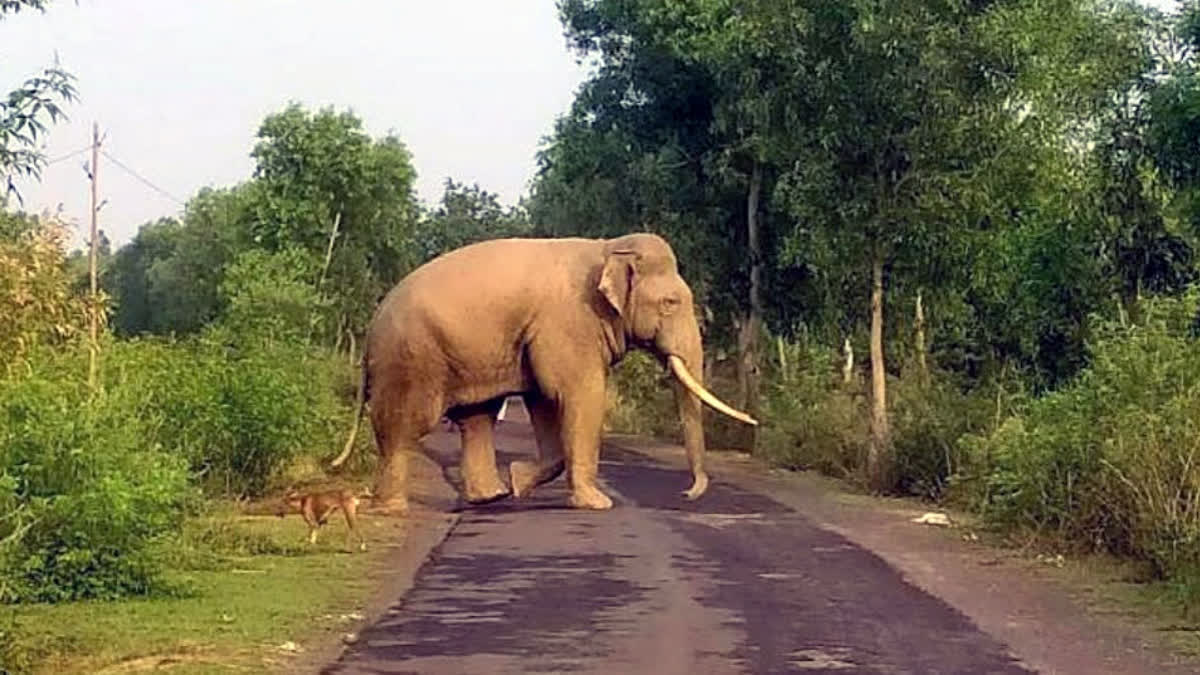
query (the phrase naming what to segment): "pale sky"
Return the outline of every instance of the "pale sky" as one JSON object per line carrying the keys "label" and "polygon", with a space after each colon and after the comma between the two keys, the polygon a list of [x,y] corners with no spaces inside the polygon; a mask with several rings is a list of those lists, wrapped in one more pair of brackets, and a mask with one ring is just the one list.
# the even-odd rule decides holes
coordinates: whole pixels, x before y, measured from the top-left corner
{"label": "pale sky", "polygon": [[[512,205],[528,189],[540,140],[551,133],[554,118],[566,110],[587,72],[567,49],[553,0],[127,0],[54,0],[46,12],[23,12],[0,22],[0,91],[6,91],[52,62],[57,51],[61,64],[77,77],[80,100],[68,106],[69,121],[52,126],[46,144],[46,156],[57,159],[89,145],[92,121],[100,122],[107,153],[172,197],[164,196],[102,156],[100,162],[101,226],[116,247],[130,240],[142,222],[181,212],[181,204],[203,186],[228,186],[251,177],[253,136],[263,118],[295,99],[311,109],[327,105],[354,110],[374,137],[393,129],[413,152],[419,198],[431,206],[439,200],[445,178],[478,184]],[[47,166],[41,183],[20,182],[26,210],[38,212],[61,203],[81,234],[86,233],[89,187],[82,168],[86,153]],[[1177,7],[1177,0],[1147,0],[1165,11]]]}
{"label": "pale sky", "polygon": [[[555,117],[566,111],[586,71],[568,51],[553,0],[353,0],[78,0],[54,0],[45,13],[27,12],[0,21],[0,90],[6,91],[53,62],[56,50],[62,65],[78,78],[79,100],[67,108],[69,121],[52,126],[46,145],[46,156],[55,159],[89,145],[93,120],[108,134],[103,147],[117,160],[182,202],[204,186],[227,186],[250,177],[254,165],[249,155],[261,119],[294,99],[313,109],[329,104],[354,110],[374,137],[393,129],[410,149],[418,175],[417,195],[430,206],[440,200],[444,178],[478,184],[512,205],[527,189],[541,138],[551,133]],[[145,221],[181,212],[182,206],[100,157],[101,226],[116,246],[128,241]],[[26,210],[38,212],[62,202],[66,214],[86,232],[89,188],[82,166],[90,152],[46,167],[41,183],[20,182]]]}

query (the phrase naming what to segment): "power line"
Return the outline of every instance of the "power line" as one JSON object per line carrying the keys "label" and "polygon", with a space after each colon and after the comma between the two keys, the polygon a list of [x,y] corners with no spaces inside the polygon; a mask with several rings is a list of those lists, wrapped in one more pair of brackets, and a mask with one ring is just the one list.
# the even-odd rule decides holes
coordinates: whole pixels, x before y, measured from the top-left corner
{"label": "power line", "polygon": [[115,158],[105,150],[101,149],[100,152],[108,159],[131,176],[143,183],[143,184],[167,198],[182,206],[186,206],[185,202],[179,199],[165,190],[159,187],[140,175],[138,172],[124,164]]}
{"label": "power line", "polygon": [[46,160],[43,164],[47,165],[54,164],[72,158],[90,150],[92,146],[90,144],[71,153],[50,159]]}

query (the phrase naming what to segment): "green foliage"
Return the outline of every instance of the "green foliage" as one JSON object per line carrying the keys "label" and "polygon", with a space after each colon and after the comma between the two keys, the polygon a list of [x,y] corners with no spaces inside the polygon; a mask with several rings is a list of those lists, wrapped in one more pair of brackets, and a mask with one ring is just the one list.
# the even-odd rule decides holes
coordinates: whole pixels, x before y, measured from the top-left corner
{"label": "green foliage", "polygon": [[[933,371],[926,380],[914,369],[906,369],[902,376],[894,380],[890,388],[893,423],[893,441],[896,457],[896,492],[936,500],[944,498],[966,460],[958,441],[966,434],[983,432],[994,427],[997,421],[997,405],[1002,413],[1009,410],[1012,397],[1019,394],[1021,383],[993,379],[986,384],[964,390],[951,373]],[[1013,393],[1006,393],[1006,383]]]}
{"label": "green foliage", "polygon": [[[0,205],[9,194],[22,199],[14,183],[15,179],[22,176],[38,179],[46,159],[38,147],[47,131],[47,124],[53,124],[65,118],[62,108],[63,103],[74,101],[77,96],[73,76],[56,64],[25,80],[19,87],[0,98],[0,175],[5,183],[5,192],[0,197]],[[0,20],[23,9],[43,10],[47,0],[3,0],[0,4]]]}
{"label": "green foliage", "polygon": [[[187,203],[182,222],[165,219],[143,225],[135,239],[116,253],[106,282],[117,291],[118,306],[114,322],[119,335],[157,334],[194,335],[221,315],[234,311],[242,322],[255,314],[244,301],[237,310],[229,307],[236,290],[222,284],[236,260],[241,267],[236,293],[250,294],[241,299],[266,311],[264,302],[289,304],[292,319],[300,304],[308,307],[304,335],[334,345],[347,330],[361,334],[376,300],[416,262],[421,253],[413,238],[419,213],[413,192],[415,174],[408,151],[395,135],[372,140],[363,130],[359,117],[326,109],[313,113],[293,104],[263,120],[253,154],[257,164],[253,179],[228,189],[203,189]],[[261,266],[284,286],[272,300],[264,297],[266,282],[255,292],[247,289],[247,275],[258,272],[245,266]],[[286,272],[286,260],[304,262]]]}
{"label": "green foliage", "polygon": [[187,203],[182,222],[166,218],[142,226],[133,241],[116,252],[104,283],[116,293],[115,332],[121,336],[150,334],[183,336],[197,334],[226,308],[219,288],[226,268],[240,252],[248,248],[245,230],[251,208],[260,193],[254,183],[245,183],[228,189],[203,189]]}
{"label": "green foliage", "polygon": [[119,387],[90,396],[80,374],[85,372],[86,356],[77,352],[42,356],[30,376],[0,381],[0,512],[10,515],[0,525],[0,539],[9,538],[0,555],[0,576],[8,580],[3,601],[58,601],[82,598],[109,598],[164,590],[156,562],[146,553],[149,544],[178,526],[191,494],[185,462],[160,443],[152,442],[165,418],[149,409],[151,392],[144,386]]}
{"label": "green foliage", "polygon": [[499,203],[496,195],[480,188],[477,184],[469,186],[447,179],[440,205],[421,221],[414,236],[414,242],[420,251],[421,261],[429,260],[445,252],[479,241],[496,238],[525,236],[529,234],[525,213],[519,208],[503,208]]}
{"label": "green foliage", "polygon": [[208,493],[232,496],[259,496],[266,490],[273,475],[304,450],[332,448],[343,413],[331,385],[330,362],[313,355],[307,347],[286,343],[264,344],[214,328],[204,340],[181,344],[147,341],[131,342],[124,353],[110,355],[109,374],[118,382],[142,382],[152,393],[144,407],[148,414],[160,415],[164,426],[156,438],[174,453],[186,459]]}
{"label": "green foliage", "polygon": [[790,343],[778,338],[775,343],[769,371],[764,379],[764,401],[760,446],[765,457],[778,465],[794,469],[812,469],[843,478],[854,477],[860,468],[869,436],[867,411],[859,383],[842,384],[838,371],[837,355],[833,350],[806,340]]}
{"label": "green foliage", "polygon": [[161,305],[162,300],[168,300],[163,288],[154,286],[155,279],[150,276],[150,269],[157,264],[166,264],[176,251],[181,223],[171,218],[163,218],[156,221],[142,225],[133,240],[118,250],[102,278],[103,285],[113,293],[117,299],[112,318],[112,328],[117,335],[129,336],[147,332],[160,333],[174,330],[176,326],[170,325],[170,316]]}
{"label": "green foliage", "polygon": [[68,232],[63,224],[51,219],[39,219],[14,216],[0,212],[0,226],[8,223],[9,236],[0,236],[0,318],[0,372],[1,377],[25,365],[27,355],[41,345],[67,343],[78,334],[86,317],[84,304],[71,291],[71,280],[67,271],[64,245]]}
{"label": "green foliage", "polygon": [[325,334],[332,337],[348,327],[360,333],[368,321],[374,302],[415,263],[416,255],[411,239],[419,217],[414,191],[415,174],[409,151],[395,134],[373,140],[362,130],[362,121],[350,112],[336,113],[329,107],[312,113],[294,103],[263,120],[252,156],[256,159],[255,182],[260,189],[247,230],[254,245],[272,252],[295,246],[323,263],[311,279],[318,292],[332,299],[325,320]]}
{"label": "green foliage", "polygon": [[[791,342],[779,336],[771,340],[763,374],[764,398],[756,452],[774,465],[797,470],[814,470],[858,483],[864,481],[864,461],[869,440],[868,405],[861,371],[854,372],[849,383],[843,381],[841,354],[804,335]],[[964,389],[947,373],[934,371],[927,380],[911,369],[891,380],[889,406],[894,419],[893,440],[896,451],[895,485],[889,486],[891,492],[933,499],[943,499],[952,481],[967,461],[958,443],[963,435],[991,429],[1011,408],[1011,399],[1020,393],[1021,382],[997,380],[987,386]],[[652,357],[634,351],[616,368],[610,383],[607,423],[614,431],[679,439],[678,414],[666,375]],[[707,411],[705,420],[709,441],[727,437],[735,447],[740,439],[720,414]],[[707,385],[720,396],[726,396],[727,380],[718,374],[725,368],[713,368],[717,373]]]}
{"label": "green foliage", "polygon": [[634,351],[627,355],[614,370],[608,384],[607,398],[606,425],[610,430],[622,433],[656,436],[676,436],[679,426],[677,408],[663,367],[650,356],[640,351]]}
{"label": "green foliage", "polygon": [[305,251],[288,247],[274,254],[255,249],[240,254],[227,269],[220,287],[226,307],[222,325],[241,340],[256,338],[268,342],[304,343],[312,333],[322,307],[321,299],[310,281],[317,264]]}
{"label": "green foliage", "polygon": [[1135,324],[1106,323],[1096,332],[1093,363],[1068,386],[1032,402],[989,435],[967,435],[962,442],[971,462],[963,477],[981,482],[972,491],[978,509],[991,523],[1008,528],[1031,528],[1065,546],[1097,548],[1147,559],[1165,576],[1200,570],[1200,471],[1195,454],[1200,444],[1200,386],[1200,344],[1191,333],[1199,294],[1192,292],[1184,299],[1154,299],[1145,304],[1143,320]]}
{"label": "green foliage", "polygon": [[[87,356],[77,351],[39,352],[31,371],[0,381],[0,571],[3,600],[54,602],[79,598],[105,598],[167,591],[160,578],[163,561],[180,555],[179,546],[162,544],[179,531],[184,514],[197,505],[200,486],[212,495],[261,496],[291,460],[307,452],[331,455],[346,428],[349,406],[343,392],[334,388],[346,366],[296,344],[226,341],[216,329],[206,339],[182,343],[157,340],[132,340],[106,344],[101,389],[91,396],[82,380]],[[213,532],[183,541],[192,552],[232,546],[228,533]],[[236,547],[262,547],[247,540]]]}

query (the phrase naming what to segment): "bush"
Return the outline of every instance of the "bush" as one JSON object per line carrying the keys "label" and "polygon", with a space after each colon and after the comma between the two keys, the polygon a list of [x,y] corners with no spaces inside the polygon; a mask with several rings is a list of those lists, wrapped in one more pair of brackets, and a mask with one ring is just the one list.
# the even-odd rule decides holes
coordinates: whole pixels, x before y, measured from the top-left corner
{"label": "bush", "polygon": [[771,359],[767,361],[763,380],[763,411],[760,434],[760,447],[765,457],[774,464],[791,469],[814,469],[840,478],[854,475],[860,465],[869,437],[865,404],[857,383],[844,386],[838,382],[837,355],[834,350],[808,341],[788,343],[777,338]]}
{"label": "bush", "polygon": [[221,496],[260,496],[288,464],[305,451],[333,455],[347,427],[349,407],[333,385],[348,369],[343,363],[295,345],[233,347],[213,339],[182,342],[153,339],[114,342],[103,347],[101,386],[93,395],[83,382],[87,355],[82,350],[38,353],[28,374],[0,380],[0,598],[10,601],[59,601],[80,598],[109,598],[168,589],[161,581],[162,560],[155,543],[178,532],[184,517],[199,502],[195,484]]}
{"label": "bush", "polygon": [[253,250],[240,254],[226,269],[219,291],[228,304],[221,322],[238,336],[251,336],[269,342],[301,343],[313,335],[324,305],[311,280],[317,276],[317,266],[308,254],[294,247],[275,253]]}
{"label": "bush", "polygon": [[0,238],[0,356],[0,377],[15,371],[31,349],[40,344],[63,344],[79,334],[86,316],[86,303],[71,293],[71,277],[67,269],[65,243],[70,235],[70,228],[51,216],[24,219],[0,211],[0,226],[7,222],[14,231]]}
{"label": "bush", "polygon": [[652,356],[641,351],[634,350],[630,352],[614,370],[608,381],[606,423],[608,430],[630,434],[664,437],[676,437],[680,434],[679,416],[672,389],[663,368]]}
{"label": "bush", "polygon": [[1033,402],[989,436],[969,435],[962,440],[982,485],[973,495],[976,507],[993,524],[1008,529],[1028,527],[1055,538],[1061,545],[1105,550],[1149,560],[1162,577],[1192,576],[1200,567],[1200,343],[1189,332],[1197,295],[1194,291],[1186,298],[1146,300],[1140,325],[1101,324],[1092,347],[1093,363],[1068,386]]}
{"label": "bush", "polygon": [[[1002,383],[976,384],[975,388],[967,390],[959,384],[951,373],[933,370],[925,382],[915,371],[905,371],[901,377],[890,379],[889,390],[896,483],[895,489],[898,493],[940,500],[966,461],[958,441],[966,434],[983,432],[996,421],[997,387],[1001,387],[1000,405],[1004,411],[1008,403]],[[1008,383],[1007,387],[1019,390],[1019,385]]]}
{"label": "bush", "polygon": [[[858,480],[870,440],[869,403],[860,376],[844,384],[840,371],[841,355],[835,349],[803,338],[792,343],[776,337],[764,352],[760,420],[757,451],[771,463],[788,469],[815,470],[838,477]],[[932,372],[926,383],[914,374],[888,378],[897,492],[940,499],[964,460],[957,441],[963,434],[983,430],[996,419],[995,387],[981,387],[968,392],[946,373]],[[634,351],[624,361],[610,381],[608,428],[627,433],[679,439],[678,413],[661,368],[647,355]],[[748,427],[711,412],[706,415],[706,435],[712,445],[719,438],[727,445],[744,445]],[[718,371],[707,385],[719,396],[732,401],[730,378],[722,378]]]}
{"label": "bush", "polygon": [[148,389],[146,412],[161,422],[154,440],[186,459],[208,493],[230,496],[260,496],[268,489],[272,476],[304,450],[322,450],[333,455],[336,438],[345,431],[346,409],[332,388],[338,363],[314,355],[308,348],[287,343],[235,347],[217,339],[219,334],[211,334],[205,339],[181,344],[158,340],[141,340],[119,343],[108,359],[106,380],[113,386],[139,386]]}
{"label": "bush", "polygon": [[112,598],[162,589],[159,566],[146,554],[149,543],[178,527],[190,496],[186,463],[157,443],[146,443],[162,420],[146,412],[146,390],[132,387],[90,395],[81,379],[63,372],[85,373],[86,357],[78,353],[39,358],[39,368],[27,378],[0,381],[0,509],[10,516],[0,523],[0,538],[8,541],[0,551],[0,568],[6,581],[2,589],[4,601],[59,601],[82,598]]}

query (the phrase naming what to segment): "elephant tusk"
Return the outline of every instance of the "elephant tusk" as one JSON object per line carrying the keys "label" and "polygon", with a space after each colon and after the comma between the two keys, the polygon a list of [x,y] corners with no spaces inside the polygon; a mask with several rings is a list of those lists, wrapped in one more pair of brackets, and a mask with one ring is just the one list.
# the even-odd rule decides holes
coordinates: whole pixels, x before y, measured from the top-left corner
{"label": "elephant tusk", "polygon": [[750,416],[727,405],[706,389],[693,378],[680,357],[673,355],[668,355],[668,362],[673,373],[688,390],[717,411],[750,425],[757,426],[758,422]]}

